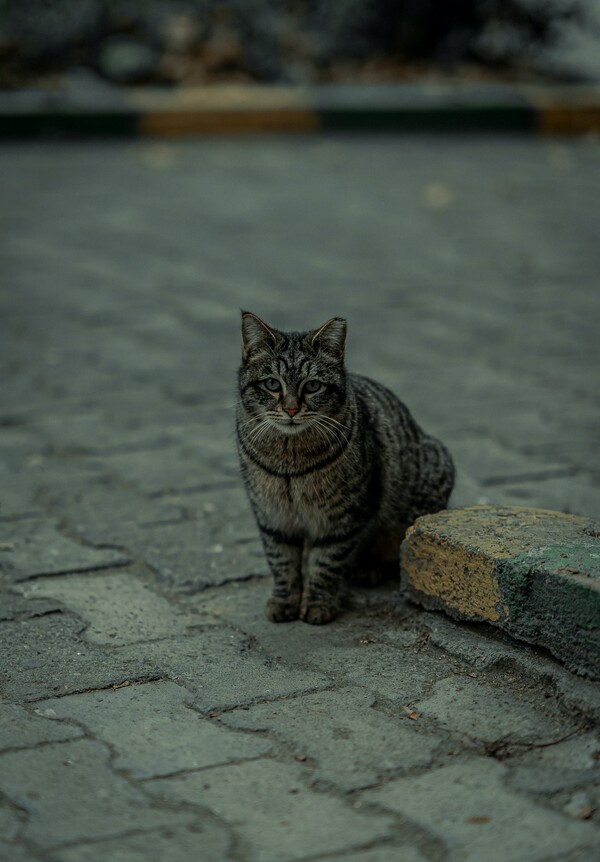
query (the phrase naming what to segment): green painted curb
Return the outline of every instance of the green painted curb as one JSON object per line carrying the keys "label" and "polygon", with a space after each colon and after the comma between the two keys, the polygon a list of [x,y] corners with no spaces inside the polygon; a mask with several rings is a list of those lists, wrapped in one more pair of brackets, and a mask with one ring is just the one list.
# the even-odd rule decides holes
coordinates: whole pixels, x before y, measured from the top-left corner
{"label": "green painted curb", "polygon": [[401,552],[401,580],[406,596],[429,609],[442,610],[458,620],[489,622],[517,638],[547,649],[570,669],[600,680],[600,523],[584,518],[552,511],[514,507],[475,506],[463,509],[451,510],[420,518],[407,533]]}
{"label": "green painted curb", "polygon": [[322,85],[308,88],[275,86],[229,86],[168,89],[119,90],[107,87],[98,95],[68,91],[54,93],[30,91],[0,93],[0,138],[115,136],[178,136],[196,134],[343,132],[482,132],[573,133],[600,132],[600,86],[572,85],[568,87],[538,86],[523,87],[503,84],[424,84],[389,85]]}

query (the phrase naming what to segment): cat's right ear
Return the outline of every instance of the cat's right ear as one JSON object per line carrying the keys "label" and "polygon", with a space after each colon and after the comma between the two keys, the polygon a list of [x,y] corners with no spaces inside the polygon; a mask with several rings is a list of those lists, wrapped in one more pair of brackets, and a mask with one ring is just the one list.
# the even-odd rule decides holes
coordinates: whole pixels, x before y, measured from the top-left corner
{"label": "cat's right ear", "polygon": [[244,358],[247,359],[258,352],[265,350],[268,351],[273,349],[278,340],[278,334],[257,316],[250,312],[242,311],[242,321],[241,325],[242,335],[242,342]]}

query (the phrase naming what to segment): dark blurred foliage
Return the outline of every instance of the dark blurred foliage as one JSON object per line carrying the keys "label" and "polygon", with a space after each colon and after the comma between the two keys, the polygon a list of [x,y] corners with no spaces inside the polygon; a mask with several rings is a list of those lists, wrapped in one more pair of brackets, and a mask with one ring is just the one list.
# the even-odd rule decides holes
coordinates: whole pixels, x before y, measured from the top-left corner
{"label": "dark blurred foliage", "polygon": [[204,83],[218,81],[248,81],[309,83],[314,81],[401,78],[418,63],[450,70],[467,62],[485,69],[523,69],[531,65],[536,51],[552,42],[564,20],[582,16],[582,0],[0,0],[0,87],[27,86],[82,66],[116,83]]}

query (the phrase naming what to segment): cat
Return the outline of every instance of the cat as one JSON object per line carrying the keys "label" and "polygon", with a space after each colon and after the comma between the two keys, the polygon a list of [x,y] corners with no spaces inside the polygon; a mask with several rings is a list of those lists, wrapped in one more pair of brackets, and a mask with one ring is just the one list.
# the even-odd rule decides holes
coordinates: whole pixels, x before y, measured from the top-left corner
{"label": "cat", "polygon": [[375,584],[390,564],[397,570],[400,544],[407,528],[421,515],[445,509],[454,483],[454,467],[449,453],[441,443],[421,430],[403,403],[390,390],[368,378],[347,372],[344,365],[346,321],[338,316],[309,332],[280,332],[253,314],[242,310],[242,360],[238,375],[239,393],[236,424],[241,471],[274,581],[273,593],[266,606],[266,615],[273,623],[300,619],[312,624],[325,624],[337,615],[348,583]]}

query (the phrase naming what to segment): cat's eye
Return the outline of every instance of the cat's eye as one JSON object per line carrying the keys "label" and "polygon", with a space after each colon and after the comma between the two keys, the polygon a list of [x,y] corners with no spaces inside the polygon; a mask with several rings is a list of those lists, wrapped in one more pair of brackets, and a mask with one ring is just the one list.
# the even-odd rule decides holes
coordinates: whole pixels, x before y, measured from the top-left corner
{"label": "cat's eye", "polygon": [[275,378],[267,378],[261,382],[262,384],[267,391],[272,392],[276,392],[280,391],[282,387],[280,381]]}
{"label": "cat's eye", "polygon": [[304,389],[306,393],[312,394],[316,393],[321,389],[323,385],[320,381],[315,379],[305,381],[307,382],[304,385]]}

